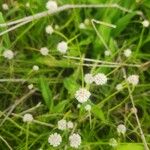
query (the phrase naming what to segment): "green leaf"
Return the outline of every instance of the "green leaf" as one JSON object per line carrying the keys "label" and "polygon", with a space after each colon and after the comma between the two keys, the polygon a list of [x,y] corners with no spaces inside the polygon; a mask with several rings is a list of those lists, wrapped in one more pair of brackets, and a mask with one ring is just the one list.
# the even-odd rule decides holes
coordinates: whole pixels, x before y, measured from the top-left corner
{"label": "green leaf", "polygon": [[134,143],[130,143],[130,144],[119,145],[117,148],[117,150],[134,150],[132,149],[137,150],[144,150],[144,146],[143,146],[139,144]]}
{"label": "green leaf", "polygon": [[130,13],[132,14],[128,14],[123,17],[117,21],[116,25],[117,27],[113,30],[112,31],[112,35],[115,37],[119,35],[127,26],[130,22],[130,20],[137,14],[135,13]]}
{"label": "green leaf", "polygon": [[60,102],[54,107],[53,112],[58,113],[62,113],[64,109],[68,102],[68,100],[64,100]]}
{"label": "green leaf", "polygon": [[105,122],[106,121],[103,111],[100,109],[102,108],[100,108],[95,105],[96,106],[92,106],[92,112],[94,115],[96,117]]}
{"label": "green leaf", "polygon": [[75,77],[68,77],[70,78],[65,78],[64,81],[64,86],[68,91],[69,94],[74,95],[74,94],[79,88],[79,86],[74,78]]}
{"label": "green leaf", "polygon": [[[10,46],[10,41],[8,33],[7,33],[3,35],[2,38],[3,41],[7,48],[11,47]],[[3,15],[0,11],[0,23],[5,23],[5,21],[3,17]],[[0,32],[2,32],[8,29],[5,27],[0,27]]]}
{"label": "green leaf", "polygon": [[52,91],[50,90],[49,85],[45,78],[46,77],[41,76],[40,79],[40,88],[43,98],[45,102],[45,103],[50,110],[52,111],[53,107],[53,106]]}
{"label": "green leaf", "polygon": [[48,56],[50,57],[43,57],[45,58],[41,57],[40,57],[36,60],[37,62],[38,63],[46,65],[50,67],[58,67],[71,68],[76,66],[69,60],[67,59],[62,59],[60,60],[59,58],[59,60],[54,57],[51,55]]}

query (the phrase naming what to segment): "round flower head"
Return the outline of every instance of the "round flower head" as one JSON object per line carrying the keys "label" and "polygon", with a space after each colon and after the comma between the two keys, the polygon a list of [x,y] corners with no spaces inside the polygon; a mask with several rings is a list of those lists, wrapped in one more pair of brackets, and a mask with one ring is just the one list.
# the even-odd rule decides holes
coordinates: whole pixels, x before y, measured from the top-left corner
{"label": "round flower head", "polygon": [[76,90],[75,97],[80,103],[83,103],[87,101],[91,95],[91,93],[87,90],[84,88],[80,88],[77,92]]}
{"label": "round flower head", "polygon": [[32,122],[33,120],[33,116],[30,114],[25,114],[23,117],[23,122]]}
{"label": "round flower head", "polygon": [[90,25],[90,21],[87,17],[84,21],[84,23],[87,27],[88,26]]}
{"label": "round flower head", "polygon": [[116,90],[120,91],[120,90],[124,89],[123,88],[122,84],[117,84],[116,86]]}
{"label": "round flower head", "polygon": [[139,83],[139,76],[137,75],[131,75],[127,78],[127,82],[135,86],[136,85]]}
{"label": "round flower head", "polygon": [[107,83],[107,79],[106,75],[102,73],[98,73],[98,74],[94,76],[94,82],[98,85],[103,85]]}
{"label": "round flower head", "polygon": [[130,109],[131,113],[135,113],[133,114],[137,113],[137,108],[132,108]]}
{"label": "round flower head", "polygon": [[91,105],[87,104],[85,107],[86,112],[87,111],[91,111]]}
{"label": "round flower head", "polygon": [[118,145],[117,141],[115,140],[117,139],[111,138],[109,141],[109,145],[113,147],[117,147]]}
{"label": "round flower head", "polygon": [[14,58],[14,54],[12,50],[6,50],[3,52],[3,56],[8,59],[9,59],[9,60]]}
{"label": "round flower head", "polygon": [[119,126],[118,124],[117,131],[119,135],[122,134],[124,135],[126,133],[126,129],[125,125],[121,124]]}
{"label": "round flower head", "polygon": [[79,25],[79,29],[85,29],[86,27],[84,23],[80,23]]}
{"label": "round flower head", "polygon": [[35,65],[34,64],[33,69],[34,71],[38,71],[39,70],[39,66]]}
{"label": "round flower head", "polygon": [[54,147],[56,147],[60,145],[62,141],[62,138],[60,134],[56,133],[52,134],[51,134],[48,139],[48,143]]}
{"label": "round flower head", "polygon": [[45,56],[47,56],[49,51],[47,47],[43,47],[40,49],[40,53]]}
{"label": "round flower head", "polygon": [[28,8],[30,8],[30,3],[28,2],[24,5]]}
{"label": "round flower head", "polygon": [[84,79],[85,83],[90,84],[93,82],[93,78],[92,74],[88,73],[87,75],[86,73]]}
{"label": "round flower head", "polygon": [[142,23],[143,27],[149,27],[150,23],[148,20],[144,20]]}
{"label": "round flower head", "polygon": [[73,122],[69,121],[67,123],[67,127],[68,129],[72,129],[74,125],[73,126]]}
{"label": "round flower head", "polygon": [[130,57],[132,53],[131,49],[127,49],[125,50],[124,51],[124,56],[126,57]]}
{"label": "round flower head", "polygon": [[57,49],[60,53],[65,54],[67,52],[68,48],[68,44],[64,41],[63,41],[59,43],[58,42]]}
{"label": "round flower head", "polygon": [[29,90],[33,89],[33,84],[30,84],[29,86],[28,84],[28,88]]}
{"label": "round flower head", "polygon": [[65,130],[67,128],[67,124],[66,120],[62,119],[63,120],[59,120],[57,124],[58,125],[58,129],[63,130]]}
{"label": "round flower head", "polygon": [[51,25],[47,25],[49,26],[46,26],[45,30],[47,34],[50,34],[51,35],[54,31],[53,27]]}
{"label": "round flower head", "polygon": [[111,51],[109,50],[107,50],[104,52],[105,56],[110,56],[111,55]]}
{"label": "round flower head", "polygon": [[46,4],[46,8],[50,11],[52,12],[57,10],[58,6],[56,1],[49,0]]}
{"label": "round flower head", "polygon": [[7,3],[3,3],[2,6],[3,10],[9,10],[9,7]]}
{"label": "round flower head", "polygon": [[73,148],[78,148],[81,144],[81,136],[78,134],[74,134],[76,133],[73,134],[69,136],[70,146]]}

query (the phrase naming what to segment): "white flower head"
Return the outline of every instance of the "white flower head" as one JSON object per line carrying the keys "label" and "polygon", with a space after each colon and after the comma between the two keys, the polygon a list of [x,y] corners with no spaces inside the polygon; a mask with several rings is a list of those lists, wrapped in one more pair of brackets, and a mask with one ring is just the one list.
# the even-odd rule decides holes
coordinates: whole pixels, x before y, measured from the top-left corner
{"label": "white flower head", "polygon": [[92,74],[88,73],[89,74],[85,74],[84,79],[85,83],[89,84],[93,83],[93,79],[94,79]]}
{"label": "white flower head", "polygon": [[117,84],[116,86],[116,90],[120,91],[120,90],[124,89],[123,88],[122,84]]}
{"label": "white flower head", "polygon": [[30,3],[28,2],[24,5],[28,8],[30,8]]}
{"label": "white flower head", "polygon": [[34,65],[32,69],[34,70],[32,71],[38,71],[39,70],[39,66],[35,65]]}
{"label": "white flower head", "polygon": [[83,103],[87,101],[91,95],[91,93],[87,90],[84,88],[80,88],[77,92],[76,90],[75,97],[80,103]]}
{"label": "white flower head", "polygon": [[117,126],[117,131],[119,135],[122,134],[124,135],[126,133],[126,129],[125,125],[121,124]]}
{"label": "white flower head", "polygon": [[86,29],[86,27],[84,23],[80,23],[79,25],[79,29]]}
{"label": "white flower head", "polygon": [[46,3],[46,8],[50,11],[52,12],[57,10],[58,6],[56,1],[50,0]]}
{"label": "white flower head", "polygon": [[90,104],[86,104],[88,105],[84,105],[86,106],[84,107],[86,111],[91,111],[91,105]]}
{"label": "white flower head", "polygon": [[29,122],[29,123],[33,121],[33,116],[30,114],[25,114],[23,117],[23,122]]}
{"label": "white flower head", "polygon": [[127,82],[135,86],[139,83],[139,76],[137,75],[131,75],[127,78]]}
{"label": "white flower head", "polygon": [[33,87],[33,84],[29,84],[31,85],[28,85],[28,89],[30,90],[33,89],[34,85]]}
{"label": "white flower head", "polygon": [[124,51],[124,56],[126,57],[130,57],[132,53],[131,49],[127,49],[125,50]]}
{"label": "white flower head", "polygon": [[103,85],[107,83],[107,76],[106,75],[102,73],[99,73],[94,76],[94,81],[96,84],[97,85]]}
{"label": "white flower head", "polygon": [[111,51],[109,50],[105,50],[104,52],[105,56],[110,56],[111,55]]}
{"label": "white flower head", "polygon": [[3,52],[3,56],[8,59],[9,59],[9,60],[14,58],[14,52],[11,50],[6,50]]}
{"label": "white flower head", "polygon": [[3,10],[9,10],[9,7],[7,3],[3,3],[2,6]]}
{"label": "white flower head", "polygon": [[137,108],[133,108],[133,106],[130,110],[132,114],[133,112],[133,114],[137,113]]}
{"label": "white flower head", "polygon": [[50,50],[46,47],[42,47],[40,50],[40,52],[43,56],[47,56],[49,51]]}
{"label": "white flower head", "polygon": [[62,139],[61,135],[55,132],[55,133],[50,135],[48,139],[48,143],[54,147],[56,147],[60,145],[62,141]]}
{"label": "white flower head", "polygon": [[50,34],[51,35],[54,31],[53,27],[51,25],[47,25],[49,26],[46,26],[45,30],[47,34]]}
{"label": "white flower head", "polygon": [[149,27],[150,23],[148,20],[144,20],[142,23],[143,27]]}
{"label": "white flower head", "polygon": [[112,138],[109,140],[109,145],[113,147],[117,147],[118,145],[118,141],[117,143],[116,139]]}
{"label": "white flower head", "polygon": [[68,129],[72,129],[74,127],[73,122],[69,121],[67,123],[67,127]]}
{"label": "white flower head", "polygon": [[90,19],[86,18],[84,21],[84,24],[87,26],[91,25],[90,24]]}
{"label": "white flower head", "polygon": [[59,120],[57,124],[58,125],[58,129],[61,130],[66,130],[67,126],[67,121],[63,119],[61,120]]}
{"label": "white flower head", "polygon": [[60,53],[65,54],[66,53],[68,49],[68,45],[67,42],[63,41],[61,42],[59,42],[57,46],[57,49]]}
{"label": "white flower head", "polygon": [[73,134],[69,136],[70,146],[73,148],[78,148],[81,144],[81,136],[79,134],[73,133]]}

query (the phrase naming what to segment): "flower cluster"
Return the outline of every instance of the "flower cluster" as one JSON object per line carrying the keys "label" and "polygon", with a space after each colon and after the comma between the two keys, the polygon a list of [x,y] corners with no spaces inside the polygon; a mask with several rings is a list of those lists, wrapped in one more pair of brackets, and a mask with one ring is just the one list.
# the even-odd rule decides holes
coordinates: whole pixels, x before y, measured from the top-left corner
{"label": "flower cluster", "polygon": [[31,123],[33,120],[33,116],[30,114],[25,114],[23,117],[23,122],[27,122]]}
{"label": "flower cluster", "polygon": [[[48,142],[51,146],[56,147],[58,147],[62,142],[62,136],[58,133],[56,132],[52,134],[48,137]],[[81,144],[81,136],[79,134],[75,133],[74,133],[70,135],[69,138],[69,142],[71,147],[74,148],[78,148]]]}
{"label": "flower cluster", "polygon": [[58,6],[56,1],[49,0],[46,4],[46,8],[50,11],[52,12],[57,10]]}
{"label": "flower cluster", "polygon": [[33,87],[33,84],[29,84],[31,85],[28,85],[28,89],[30,90],[33,89],[34,85]]}
{"label": "flower cluster", "polygon": [[45,30],[47,34],[50,34],[51,35],[54,31],[53,27],[51,25],[47,25],[49,26],[46,26]]}
{"label": "flower cluster", "polygon": [[94,81],[96,84],[97,85],[102,85],[106,84],[108,79],[107,79],[106,75],[102,73],[99,73],[94,76]]}
{"label": "flower cluster", "polygon": [[84,21],[85,22],[81,22],[79,25],[79,29],[85,29],[90,25],[90,21],[87,17]]}
{"label": "flower cluster", "polygon": [[131,49],[127,49],[125,50],[124,51],[124,56],[126,57],[130,57],[132,53]]}
{"label": "flower cluster", "polygon": [[63,119],[61,120],[59,120],[57,124],[58,124],[58,129],[61,130],[65,130],[67,127],[67,121]]}
{"label": "flower cluster", "polygon": [[9,60],[14,58],[14,52],[11,50],[5,50],[3,53],[3,57],[8,58],[6,59],[10,59]]}
{"label": "flower cluster", "polygon": [[46,47],[42,47],[40,50],[40,52],[43,56],[47,56],[49,51],[50,50]]}
{"label": "flower cluster", "polygon": [[56,147],[60,145],[62,141],[62,139],[61,135],[55,132],[55,133],[50,135],[48,139],[48,143],[54,147]]}
{"label": "flower cluster", "polygon": [[86,75],[85,73],[84,79],[85,83],[89,84],[93,83],[94,79],[93,81],[93,75],[89,73],[87,73]]}
{"label": "flower cluster", "polygon": [[38,71],[39,70],[39,66],[35,65],[34,65],[32,69],[34,70],[32,71]]}
{"label": "flower cluster", "polygon": [[65,41],[61,41],[59,44],[58,42],[57,49],[60,53],[65,54],[66,53],[68,49],[68,45]]}
{"label": "flower cluster", "polygon": [[7,3],[3,3],[2,5],[2,9],[6,11],[9,10],[9,7]]}
{"label": "flower cluster", "polygon": [[91,93],[89,91],[84,88],[80,88],[80,89],[76,91],[75,96],[75,98],[79,101],[77,102],[83,103],[87,101],[91,95]]}
{"label": "flower cluster", "polygon": [[73,134],[69,136],[70,146],[73,148],[78,148],[80,146],[81,142],[81,136],[79,134],[75,133],[73,133]]}
{"label": "flower cluster", "polygon": [[[56,147],[60,145],[62,141],[62,136],[56,132],[52,134],[48,137],[48,142],[51,146]],[[71,133],[73,134],[69,135],[69,142],[71,147],[73,148],[77,148],[79,147],[81,143],[81,139],[80,135],[76,133]],[[64,119],[62,119],[58,121],[57,124],[59,130],[73,129],[74,125],[72,121],[68,121],[68,122]]]}
{"label": "flower cluster", "polygon": [[109,50],[105,50],[104,52],[105,56],[110,56],[111,55],[111,51]]}
{"label": "flower cluster", "polygon": [[99,73],[94,76],[92,74],[88,73],[87,75],[86,73],[84,79],[86,83],[90,84],[94,82],[95,82],[96,85],[102,85],[106,84],[108,79],[107,80],[107,76],[103,73]]}
{"label": "flower cluster", "polygon": [[117,84],[116,86],[116,90],[120,91],[121,90],[123,89],[123,85],[121,84]]}
{"label": "flower cluster", "polygon": [[119,135],[122,134],[124,135],[126,133],[126,129],[127,130],[125,125],[121,124],[117,126],[117,131]]}
{"label": "flower cluster", "polygon": [[144,20],[142,23],[143,27],[147,27],[145,28],[149,27],[150,23],[148,20]]}
{"label": "flower cluster", "polygon": [[73,122],[69,121],[68,122],[64,119],[60,120],[59,120],[57,124],[58,125],[58,129],[61,130],[72,129],[74,125],[73,126]]}
{"label": "flower cluster", "polygon": [[136,86],[139,82],[139,76],[137,75],[130,75],[127,79],[127,81],[128,83],[134,85],[132,86]]}

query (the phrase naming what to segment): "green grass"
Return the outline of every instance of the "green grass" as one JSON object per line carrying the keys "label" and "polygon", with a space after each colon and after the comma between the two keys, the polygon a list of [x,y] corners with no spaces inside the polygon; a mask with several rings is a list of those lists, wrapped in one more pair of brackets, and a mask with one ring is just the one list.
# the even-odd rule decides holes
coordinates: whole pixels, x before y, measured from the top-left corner
{"label": "green grass", "polygon": [[[72,132],[79,133],[82,139],[82,145],[77,149],[86,150],[109,150],[113,149],[122,150],[144,150],[143,141],[142,141],[135,115],[131,113],[132,103],[132,97],[138,111],[137,114],[148,146],[150,146],[150,75],[149,67],[150,53],[150,27],[144,28],[141,23],[143,19],[136,11],[142,11],[145,19],[150,20],[150,0],[141,0],[137,2],[134,0],[70,0],[57,0],[58,4],[61,6],[65,4],[88,4],[115,3],[132,11],[132,13],[127,13],[115,8],[86,8],[67,10],[40,19],[29,23],[0,37],[0,150],[40,150],[38,149],[48,150],[58,149],[73,150],[69,145],[68,137],[72,131],[59,131],[57,128],[57,122],[63,118],[71,121],[76,125]],[[41,12],[46,10],[45,6],[46,0],[29,0],[31,5],[30,8],[25,8],[26,0],[20,0],[16,3],[8,1],[10,9],[7,11],[0,9],[0,23],[11,21]],[[79,87],[86,87],[91,93],[90,100],[86,103],[91,104],[92,108],[90,113],[84,110],[85,103],[79,108],[77,108],[78,102],[74,96]],[[102,86],[98,86],[94,84],[87,85],[84,81],[84,75],[91,72],[94,75],[100,72],[105,73],[108,78],[108,83]],[[105,22],[116,25],[116,28],[112,28],[102,25],[94,23],[95,28],[90,24],[84,29],[79,29],[79,25],[87,18]],[[59,147],[55,148],[49,145],[48,140],[49,135],[55,132],[61,133],[63,141]],[[111,67],[101,66],[96,62],[91,62],[83,61],[83,58],[87,58],[111,62],[126,63],[128,66]],[[134,74],[139,75],[140,81],[138,85],[134,88],[126,83],[124,77],[123,68],[127,76]],[[67,41],[69,49],[65,57],[57,51],[57,44],[61,41]],[[10,49],[14,51],[15,56],[12,60],[8,60],[2,56],[5,49]],[[34,116],[34,121],[29,124],[22,122],[23,114],[30,113]],[[124,136],[118,136],[116,127],[120,124],[125,124],[127,131]],[[59,25],[59,29],[55,30],[53,34],[49,35],[45,33],[45,27],[50,24],[51,26]],[[50,51],[48,56],[43,56],[39,53],[40,47],[48,47]],[[110,138],[116,138],[119,147],[113,148],[109,145]],[[126,48],[131,48],[133,54],[128,58],[124,57],[123,52]],[[102,37],[111,52],[111,56],[106,57],[103,52],[107,49],[101,39]],[[119,83],[124,83],[124,87],[122,91],[116,91],[115,87]],[[36,72],[32,71],[33,65],[38,65],[40,69]],[[35,89],[31,90],[28,89],[28,84],[33,84]],[[130,67],[129,64],[142,65],[141,67]],[[69,58],[69,56],[77,57],[82,59],[76,60]],[[6,27],[0,27],[1,32],[8,29]],[[16,79],[23,79],[23,82],[16,82]],[[5,1],[1,0],[0,6]]]}

